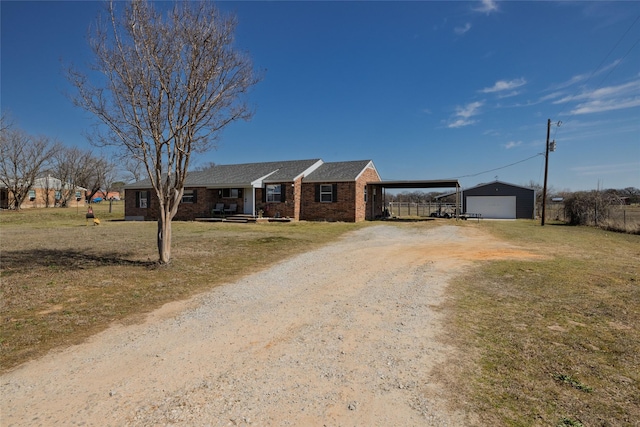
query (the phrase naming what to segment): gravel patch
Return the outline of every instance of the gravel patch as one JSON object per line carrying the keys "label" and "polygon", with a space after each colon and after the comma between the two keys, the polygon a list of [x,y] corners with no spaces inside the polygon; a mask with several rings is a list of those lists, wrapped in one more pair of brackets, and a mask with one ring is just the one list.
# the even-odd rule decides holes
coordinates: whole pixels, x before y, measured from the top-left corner
{"label": "gravel patch", "polygon": [[[2,426],[75,425],[98,426],[297,426],[301,425],[354,426],[451,426],[464,425],[469,415],[452,409],[442,398],[430,372],[436,364],[445,363],[452,350],[436,339],[445,326],[438,306],[444,299],[447,282],[470,265],[480,247],[492,247],[490,239],[473,228],[446,226],[424,228],[381,225],[361,229],[328,246],[299,255],[270,268],[202,294],[189,301],[171,304],[151,314],[143,325],[116,325],[81,345],[57,351],[1,376]],[[504,252],[506,246],[493,240],[493,246]]]}

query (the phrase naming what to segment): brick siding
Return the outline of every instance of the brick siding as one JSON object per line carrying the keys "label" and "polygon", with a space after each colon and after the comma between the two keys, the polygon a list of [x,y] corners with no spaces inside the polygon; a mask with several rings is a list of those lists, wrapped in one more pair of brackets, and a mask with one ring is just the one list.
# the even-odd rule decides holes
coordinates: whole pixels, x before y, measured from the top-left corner
{"label": "brick siding", "polygon": [[[55,198],[55,194],[57,190],[50,188],[48,189],[35,187],[30,190],[35,192],[35,198],[31,199],[28,193],[23,200],[21,205],[21,209],[30,208],[36,208],[53,207],[57,206]],[[78,190],[82,194],[79,200],[76,199],[75,194],[72,195],[67,202],[66,207],[84,207],[86,204],[84,190]],[[13,193],[6,189],[4,190],[7,206],[13,206],[14,200]]]}
{"label": "brick siding", "polygon": [[[337,200],[330,202],[316,202],[316,186],[321,183],[303,183],[303,179],[299,178],[294,182],[269,183],[283,186],[285,202],[264,202],[264,188],[255,188],[255,212],[262,210],[264,217],[274,217],[291,218],[296,221],[301,220],[339,221],[352,222],[375,218],[382,210],[382,194],[373,195],[373,190],[369,188],[366,203],[365,192],[366,183],[381,180],[374,168],[367,168],[355,182],[327,182],[322,184],[337,185]],[[244,213],[244,197],[250,198],[251,194],[244,194],[247,189],[241,189],[242,193],[238,198],[224,198],[222,189],[186,188],[196,192],[196,203],[180,203],[174,220],[193,220],[200,217],[211,217],[213,209],[217,203],[224,203],[226,209],[233,203],[237,204],[237,213]],[[124,196],[126,217],[130,219],[136,217],[145,220],[156,220],[159,216],[159,204],[154,192],[146,189],[127,189]],[[136,207],[136,192],[149,191],[148,208]]]}
{"label": "brick siding", "polygon": [[380,213],[382,209],[381,195],[376,190],[376,194],[373,194],[373,189],[371,188],[367,189],[367,202],[364,197],[366,184],[368,182],[380,181],[380,178],[375,169],[368,167],[357,180],[355,205],[356,213],[356,221],[369,220],[375,219],[375,215]]}
{"label": "brick siding", "polygon": [[265,188],[256,188],[256,212],[263,211],[263,217],[275,217],[299,219],[299,208],[297,208],[297,202],[295,198],[296,190],[300,180],[296,183],[287,182],[275,183],[269,183],[269,185],[283,185],[285,192],[284,202],[265,202],[266,198],[264,193]]}
{"label": "brick siding", "polygon": [[224,204],[224,209],[229,209],[232,204],[237,204],[236,213],[240,214],[244,212],[244,197],[251,197],[251,195],[245,195],[245,189],[238,189],[240,193],[237,198],[231,197],[223,197],[223,189],[210,189],[206,191],[206,204],[204,212],[206,212],[205,218],[213,216],[212,211],[218,203]]}
{"label": "brick siding", "polygon": [[[322,183],[303,183],[301,190],[301,219],[313,221],[338,221],[355,222],[355,213],[353,207],[353,202],[355,195],[355,182],[342,182],[340,183],[328,182]],[[332,185],[337,183],[337,200],[330,202],[316,202],[316,187],[323,184]]]}

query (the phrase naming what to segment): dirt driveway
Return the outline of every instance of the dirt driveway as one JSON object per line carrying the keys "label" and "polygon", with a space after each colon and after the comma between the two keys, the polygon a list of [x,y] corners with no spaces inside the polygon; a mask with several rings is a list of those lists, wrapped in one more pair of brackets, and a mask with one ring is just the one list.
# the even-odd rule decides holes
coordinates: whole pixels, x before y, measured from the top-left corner
{"label": "dirt driveway", "polygon": [[410,426],[415,425],[454,426],[467,424],[471,415],[451,410],[430,374],[434,365],[446,361],[451,350],[436,339],[446,326],[438,306],[443,300],[448,281],[478,259],[523,257],[529,254],[488,236],[477,227],[448,225],[424,227],[382,225],[364,228],[328,246],[295,257],[259,273],[215,289],[186,302],[170,304],[150,315],[144,324],[116,325],[87,342],[46,356],[1,376],[1,426],[73,425],[100,426],[214,425]]}

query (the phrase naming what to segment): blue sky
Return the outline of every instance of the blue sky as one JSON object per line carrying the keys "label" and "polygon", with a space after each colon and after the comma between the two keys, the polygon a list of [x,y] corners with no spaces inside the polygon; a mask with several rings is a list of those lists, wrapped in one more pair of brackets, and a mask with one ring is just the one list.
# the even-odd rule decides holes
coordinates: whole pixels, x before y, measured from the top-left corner
{"label": "blue sky", "polygon": [[[551,128],[558,149],[549,156],[549,185],[558,190],[640,187],[640,1],[549,2],[493,1],[335,2],[225,2],[217,3],[222,10],[238,14],[237,45],[252,56],[256,69],[265,71],[263,80],[253,89],[249,99],[256,113],[250,122],[236,122],[224,131],[217,149],[200,156],[191,163],[214,162],[220,164],[315,158],[331,161],[372,159],[384,180],[459,179],[464,188],[497,179],[520,185],[543,182],[547,118],[563,124]],[[31,133],[48,135],[70,145],[90,148],[83,134],[90,127],[91,117],[72,106],[65,94],[72,90],[62,73],[62,63],[81,66],[91,59],[85,37],[101,6],[99,2],[79,1],[15,2],[1,1],[1,106],[19,126]]]}

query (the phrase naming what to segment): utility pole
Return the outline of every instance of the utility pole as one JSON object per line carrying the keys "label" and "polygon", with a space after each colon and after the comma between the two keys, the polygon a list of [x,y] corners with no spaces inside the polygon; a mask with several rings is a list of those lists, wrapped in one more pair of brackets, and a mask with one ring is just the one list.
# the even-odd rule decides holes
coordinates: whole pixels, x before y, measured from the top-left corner
{"label": "utility pole", "polygon": [[[542,211],[541,226],[545,225],[546,206],[547,194],[548,161],[549,152],[554,152],[556,148],[556,144],[555,140],[549,142],[550,134],[551,119],[548,119],[547,128],[546,144],[545,159],[545,165],[544,184],[543,188]],[[555,123],[559,128],[563,122],[559,121]]]}
{"label": "utility pole", "polygon": [[547,128],[545,159],[544,185],[543,186],[542,211],[541,222],[541,226],[545,225],[546,204],[547,192],[547,186],[548,168],[549,146],[551,119],[548,119]]}

